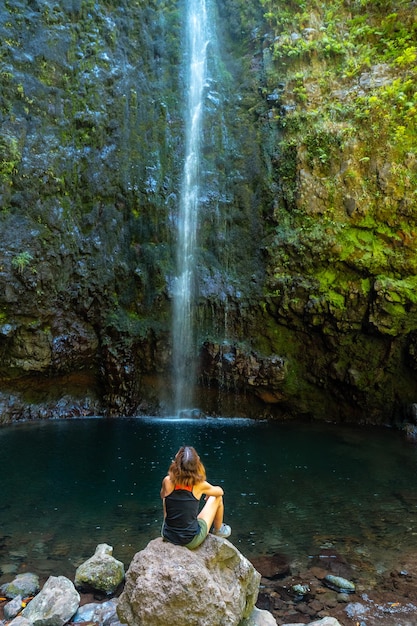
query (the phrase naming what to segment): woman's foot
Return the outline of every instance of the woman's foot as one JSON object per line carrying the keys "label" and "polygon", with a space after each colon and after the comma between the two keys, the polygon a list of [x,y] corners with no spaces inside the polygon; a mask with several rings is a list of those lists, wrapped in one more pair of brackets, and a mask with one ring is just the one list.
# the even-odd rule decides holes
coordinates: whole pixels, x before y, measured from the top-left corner
{"label": "woman's foot", "polygon": [[231,527],[226,524],[223,523],[219,529],[218,530],[214,529],[213,528],[213,533],[214,535],[219,537],[226,538],[230,536],[231,534]]}

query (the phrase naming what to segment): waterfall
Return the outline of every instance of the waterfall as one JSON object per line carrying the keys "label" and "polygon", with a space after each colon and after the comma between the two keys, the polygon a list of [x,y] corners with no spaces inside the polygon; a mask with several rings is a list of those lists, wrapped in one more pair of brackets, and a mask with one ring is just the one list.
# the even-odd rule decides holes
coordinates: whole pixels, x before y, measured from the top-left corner
{"label": "waterfall", "polygon": [[203,99],[207,68],[208,25],[206,0],[187,0],[187,28],[187,90],[185,136],[185,155],[182,185],[179,206],[177,241],[177,274],[174,285],[173,302],[173,362],[174,374],[175,413],[179,414],[182,410],[192,408],[194,386],[196,378],[196,351],[193,318],[193,307],[196,295],[195,281],[198,215],[199,210],[201,143],[203,128]]}

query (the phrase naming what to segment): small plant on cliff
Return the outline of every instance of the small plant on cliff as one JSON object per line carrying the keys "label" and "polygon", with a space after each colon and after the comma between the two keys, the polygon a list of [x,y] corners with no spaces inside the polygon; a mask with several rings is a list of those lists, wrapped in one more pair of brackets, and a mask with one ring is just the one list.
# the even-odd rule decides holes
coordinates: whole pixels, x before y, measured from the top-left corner
{"label": "small plant on cliff", "polygon": [[3,182],[9,179],[12,174],[16,171],[21,158],[21,154],[17,138],[6,133],[4,133],[0,138],[0,181]]}
{"label": "small plant on cliff", "polygon": [[22,273],[25,267],[27,267],[30,263],[32,261],[33,257],[28,251],[23,251],[15,256],[12,260],[12,266],[20,273]]}

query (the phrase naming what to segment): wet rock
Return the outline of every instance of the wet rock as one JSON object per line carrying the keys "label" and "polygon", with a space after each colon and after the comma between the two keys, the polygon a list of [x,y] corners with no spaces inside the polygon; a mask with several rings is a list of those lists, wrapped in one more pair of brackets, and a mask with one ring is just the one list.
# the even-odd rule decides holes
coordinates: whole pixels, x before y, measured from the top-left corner
{"label": "wet rock", "polygon": [[[343,556],[332,547],[326,547],[321,549],[319,553],[311,561],[313,567],[317,567],[317,575],[320,579],[324,578],[326,574],[330,574],[348,579],[353,576],[353,572],[352,567],[348,564]],[[323,573],[320,575],[320,569]]]}
{"label": "wet rock", "polygon": [[310,41],[318,38],[319,33],[318,33],[317,29],[313,28],[305,28],[302,32],[304,39]]}
{"label": "wet rock", "polygon": [[19,614],[22,609],[22,596],[18,595],[4,606],[4,615],[7,620],[11,620]]}
{"label": "wet rock", "polygon": [[373,65],[370,71],[364,72],[360,75],[359,82],[360,87],[367,90],[371,89],[371,88],[383,86],[391,83],[393,79],[392,74],[392,70],[388,64],[377,64]]}
{"label": "wet rock", "polygon": [[240,622],[239,626],[276,626],[277,622],[271,613],[265,610],[262,610],[255,607],[249,617],[244,619]]}
{"label": "wet rock", "polygon": [[79,605],[80,597],[73,584],[70,580],[63,576],[53,577],[52,575],[46,582],[41,591],[33,599],[22,612],[22,616],[30,621],[33,626],[64,626],[76,612]]}
{"label": "wet rock", "polygon": [[36,574],[30,573],[18,574],[12,582],[4,584],[0,587],[0,592],[8,598],[14,598],[18,596],[26,597],[35,595],[39,590],[39,578]]}
{"label": "wet rock", "polygon": [[76,623],[89,622],[97,624],[100,626],[118,626],[120,623],[117,614],[117,599],[112,599],[102,603],[89,603],[80,607],[72,619],[72,623]]}
{"label": "wet rock", "polygon": [[417,425],[415,424],[405,424],[403,427],[407,440],[414,443],[417,442]]}
{"label": "wet rock", "polygon": [[277,553],[276,553],[270,556],[266,555],[251,559],[252,564],[263,577],[273,580],[282,578],[290,574],[290,566],[287,556]]}
{"label": "wet rock", "polygon": [[75,576],[75,585],[78,589],[87,590],[91,589],[103,592],[107,594],[113,593],[123,581],[125,573],[123,563],[119,561],[112,556],[113,548],[107,544],[99,544],[93,556],[77,568]]}
{"label": "wet rock", "polygon": [[[28,402],[24,394],[20,393],[16,394],[8,394],[0,392],[0,423],[5,423],[22,419],[29,420],[55,418],[68,418],[86,416],[99,415],[103,413],[103,407],[101,402],[97,398],[91,397],[86,397],[82,399],[76,399],[70,394],[61,396],[59,400],[56,399],[56,394],[52,393],[50,398],[41,402]],[[86,380],[80,380],[81,385]],[[55,379],[56,383],[62,379]]]}
{"label": "wet rock", "polygon": [[358,620],[366,616],[369,612],[369,607],[362,603],[358,602],[354,602],[347,605],[345,609],[346,613],[350,619],[354,619]]}
{"label": "wet rock", "polygon": [[331,574],[327,574],[324,579],[324,583],[330,588],[339,592],[344,593],[353,593],[355,590],[355,584],[352,582],[344,578],[339,576],[335,576]]}
{"label": "wet rock", "polygon": [[310,592],[310,589],[308,585],[304,584],[296,584],[291,587],[292,592],[297,596],[302,597],[306,595],[306,594]]}
{"label": "wet rock", "polygon": [[218,386],[249,391],[267,403],[280,403],[283,399],[282,389],[287,373],[287,364],[285,359],[277,355],[264,356],[251,351],[246,351],[234,345],[227,343],[220,344],[205,342],[202,349],[202,377],[205,383],[214,383]]}

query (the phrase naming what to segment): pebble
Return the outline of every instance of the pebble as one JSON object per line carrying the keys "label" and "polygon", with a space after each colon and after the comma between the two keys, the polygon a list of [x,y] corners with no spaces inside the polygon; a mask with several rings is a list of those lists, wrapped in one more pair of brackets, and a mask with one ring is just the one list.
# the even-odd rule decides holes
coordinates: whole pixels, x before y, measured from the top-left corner
{"label": "pebble", "polygon": [[327,574],[324,579],[324,583],[330,588],[334,590],[338,591],[342,593],[355,593],[355,584],[348,580],[339,576],[335,576],[331,574]]}

